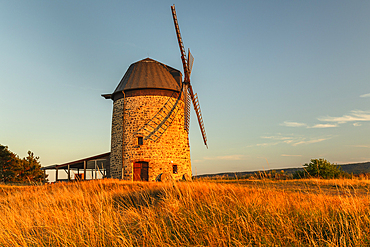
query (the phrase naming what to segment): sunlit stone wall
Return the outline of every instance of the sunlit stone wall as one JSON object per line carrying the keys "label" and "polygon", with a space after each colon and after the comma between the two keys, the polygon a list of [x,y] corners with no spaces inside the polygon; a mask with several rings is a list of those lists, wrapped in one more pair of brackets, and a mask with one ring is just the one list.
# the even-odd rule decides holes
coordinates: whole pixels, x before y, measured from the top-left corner
{"label": "sunlit stone wall", "polygon": [[[169,177],[175,180],[183,179],[184,175],[191,178],[191,170],[190,151],[188,134],[184,129],[184,103],[181,99],[177,106],[179,109],[175,118],[164,134],[155,142],[151,140],[144,140],[144,145],[138,145],[138,136],[145,136],[145,132],[140,130],[138,134],[134,134],[160,110],[170,97],[168,96],[157,96],[152,95],[148,96],[137,96],[122,98],[115,101],[113,107],[111,150],[111,174],[112,178],[122,178],[126,180],[133,180],[133,162],[144,161],[149,163],[149,181],[155,181],[159,174],[163,174],[162,178]],[[177,165],[177,173],[173,174],[173,165]],[[176,101],[175,97],[169,100]],[[122,143],[124,143],[124,147],[122,149]]]}

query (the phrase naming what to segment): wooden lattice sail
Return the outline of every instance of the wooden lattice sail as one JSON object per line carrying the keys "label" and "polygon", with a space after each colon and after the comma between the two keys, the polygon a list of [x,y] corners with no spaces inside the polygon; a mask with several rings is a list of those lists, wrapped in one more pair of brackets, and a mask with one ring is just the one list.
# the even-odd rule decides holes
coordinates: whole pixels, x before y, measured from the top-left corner
{"label": "wooden lattice sail", "polygon": [[[193,105],[198,121],[203,139],[204,143],[208,149],[206,133],[205,128],[201,112],[199,101],[197,95],[198,94],[194,94],[192,87],[190,83],[190,77],[192,65],[194,60],[189,49],[189,55],[187,60],[184,47],[177,18],[175,7],[175,5],[171,6],[171,7],[174,24],[177,36],[179,46],[180,50],[184,73],[184,79],[183,84],[184,84],[188,87],[188,92],[193,103]],[[189,127],[185,125],[185,129]]]}

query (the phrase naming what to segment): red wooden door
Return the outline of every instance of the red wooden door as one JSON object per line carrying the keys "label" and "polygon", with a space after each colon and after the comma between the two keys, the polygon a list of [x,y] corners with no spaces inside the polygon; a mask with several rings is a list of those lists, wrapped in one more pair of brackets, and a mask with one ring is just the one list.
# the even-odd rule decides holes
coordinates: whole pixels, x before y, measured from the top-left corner
{"label": "red wooden door", "polygon": [[133,172],[133,180],[136,181],[148,181],[148,171],[149,165],[148,167],[148,162],[136,162],[134,163]]}
{"label": "red wooden door", "polygon": [[133,180],[136,181],[140,181],[141,179],[141,164],[139,163],[134,163],[134,175]]}

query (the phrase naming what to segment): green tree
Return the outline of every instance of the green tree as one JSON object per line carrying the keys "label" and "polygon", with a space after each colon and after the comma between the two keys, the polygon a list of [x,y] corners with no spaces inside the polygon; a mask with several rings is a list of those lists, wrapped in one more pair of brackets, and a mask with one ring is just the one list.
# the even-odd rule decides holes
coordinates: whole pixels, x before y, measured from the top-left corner
{"label": "green tree", "polygon": [[293,178],[304,178],[311,177],[328,179],[333,178],[338,178],[344,176],[345,176],[345,172],[343,172],[340,166],[331,163],[325,159],[311,159],[310,163],[304,165],[304,171],[298,171],[293,174]]}
{"label": "green tree", "polygon": [[30,151],[28,151],[28,156],[22,159],[21,159],[15,154],[9,150],[7,146],[0,145],[0,182],[42,182],[44,179],[44,175],[41,169],[41,165],[39,161],[39,157],[37,157]]}
{"label": "green tree", "polygon": [[0,144],[0,178],[1,182],[9,182],[13,180],[16,176],[17,175],[16,168],[17,167],[19,163],[19,159],[15,154],[10,151],[9,150],[7,146],[4,146]]}
{"label": "green tree", "polygon": [[34,181],[39,182],[43,181],[44,175],[43,171],[41,169],[41,165],[39,161],[39,157],[34,156],[34,152],[28,151],[28,156],[22,159],[21,162],[19,174],[19,181],[21,182]]}

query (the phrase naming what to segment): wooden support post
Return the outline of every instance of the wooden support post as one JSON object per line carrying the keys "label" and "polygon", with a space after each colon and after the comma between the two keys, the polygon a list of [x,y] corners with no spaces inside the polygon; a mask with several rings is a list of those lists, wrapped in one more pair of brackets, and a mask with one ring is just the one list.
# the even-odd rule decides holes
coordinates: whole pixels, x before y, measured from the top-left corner
{"label": "wooden support post", "polygon": [[58,182],[58,168],[56,166],[56,182]]}
{"label": "wooden support post", "polygon": [[46,183],[46,170],[44,170],[43,173],[43,183]]}
{"label": "wooden support post", "polygon": [[70,176],[70,165],[68,165],[68,181],[69,183],[71,179]]}
{"label": "wooden support post", "polygon": [[95,159],[95,170],[94,168],[95,172],[95,179],[97,179],[97,162]]}
{"label": "wooden support post", "polygon": [[86,180],[86,174],[87,176],[86,171],[86,160],[84,160],[84,180]]}

